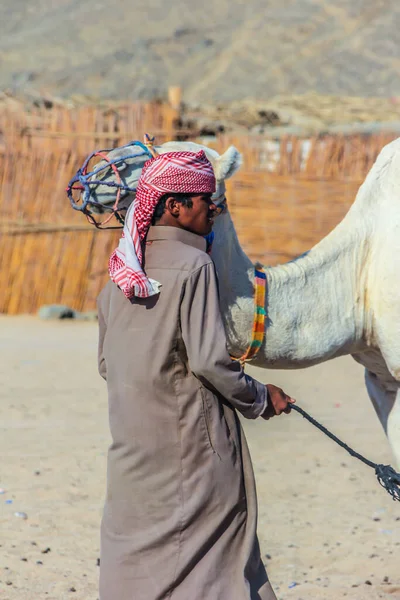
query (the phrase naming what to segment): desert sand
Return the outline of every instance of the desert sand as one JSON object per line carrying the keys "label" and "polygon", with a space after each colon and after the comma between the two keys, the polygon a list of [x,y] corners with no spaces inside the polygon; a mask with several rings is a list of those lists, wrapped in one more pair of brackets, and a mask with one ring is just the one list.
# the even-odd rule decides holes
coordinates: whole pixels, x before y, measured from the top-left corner
{"label": "desert sand", "polygon": [[[1,440],[0,493],[0,600],[97,600],[99,526],[105,487],[106,455],[109,443],[106,386],[97,373],[96,356],[97,324],[71,321],[42,322],[34,317],[0,317]],[[352,458],[298,415],[294,413],[267,421],[258,420],[244,423],[257,477],[259,504],[259,534],[263,557],[279,600],[317,600],[400,598],[400,508],[379,485],[372,470]],[[347,357],[302,371],[265,371],[249,369],[260,380],[277,384],[298,399],[298,403],[360,452],[377,462],[394,463],[388,444],[365,391],[362,368]],[[25,519],[14,513],[27,513]]]}

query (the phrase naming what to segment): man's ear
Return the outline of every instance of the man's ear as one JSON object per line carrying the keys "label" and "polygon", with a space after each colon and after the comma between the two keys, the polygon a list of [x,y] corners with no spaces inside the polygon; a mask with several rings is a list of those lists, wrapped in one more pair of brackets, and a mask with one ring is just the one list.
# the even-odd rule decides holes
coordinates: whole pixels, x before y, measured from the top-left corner
{"label": "man's ear", "polygon": [[179,216],[181,203],[174,197],[172,196],[166,199],[165,206],[165,211],[169,213],[173,216],[175,217]]}

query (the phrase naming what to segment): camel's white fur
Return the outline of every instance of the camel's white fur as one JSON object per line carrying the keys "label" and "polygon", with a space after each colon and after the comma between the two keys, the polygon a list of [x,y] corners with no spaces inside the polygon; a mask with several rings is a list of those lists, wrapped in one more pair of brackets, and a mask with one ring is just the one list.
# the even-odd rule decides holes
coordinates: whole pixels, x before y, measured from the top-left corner
{"label": "camel's white fur", "polygon": [[[366,368],[367,389],[380,420],[386,431],[396,459],[400,465],[400,286],[398,282],[400,274],[400,138],[384,148],[360,189],[353,205],[344,219],[329,235],[302,257],[283,265],[266,268],[268,290],[266,304],[268,319],[264,343],[254,363],[259,367],[274,368],[302,368],[349,353]],[[231,353],[237,356],[242,355],[250,340],[253,315],[253,265],[241,248],[228,210],[217,219],[214,227],[215,237],[212,253],[220,282],[221,306]],[[186,142],[170,142],[157,148],[158,152],[204,149],[213,164],[218,182],[215,198],[220,198],[225,189],[224,180],[240,167],[240,154],[232,147],[223,156],[203,146]],[[129,167],[120,172],[128,183],[136,182],[142,165],[136,160],[134,171]]]}

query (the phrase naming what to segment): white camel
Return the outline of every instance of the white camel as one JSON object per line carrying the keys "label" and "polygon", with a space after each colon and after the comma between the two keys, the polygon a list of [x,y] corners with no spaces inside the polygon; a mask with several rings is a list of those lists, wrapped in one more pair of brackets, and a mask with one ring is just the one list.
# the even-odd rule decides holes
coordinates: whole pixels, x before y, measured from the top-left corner
{"label": "white camel", "polygon": [[[266,312],[268,316],[263,344],[252,364],[265,368],[293,369],[307,367],[349,353],[365,367],[366,386],[377,414],[386,432],[396,460],[400,466],[400,283],[400,234],[400,138],[383,149],[360,189],[354,203],[343,220],[330,234],[303,256],[286,264],[265,268],[267,280]],[[242,250],[230,215],[227,209],[216,221],[214,227],[215,236],[212,253],[220,283],[221,306],[231,355],[241,356],[250,343],[254,309],[253,285],[254,265]],[[219,203],[225,194],[224,180],[233,175],[241,165],[240,153],[232,146],[223,154],[191,142],[170,142],[156,148],[157,152],[204,149],[214,167],[218,185],[215,197]],[[140,156],[122,161],[118,167],[123,182],[131,187],[135,186],[146,156]],[[95,197],[107,206],[115,200],[115,191],[99,184],[94,191]],[[108,158],[124,157],[138,150],[129,146],[111,151]],[[111,176],[111,169],[100,175],[105,181]],[[132,201],[132,195],[120,201],[126,205]]]}

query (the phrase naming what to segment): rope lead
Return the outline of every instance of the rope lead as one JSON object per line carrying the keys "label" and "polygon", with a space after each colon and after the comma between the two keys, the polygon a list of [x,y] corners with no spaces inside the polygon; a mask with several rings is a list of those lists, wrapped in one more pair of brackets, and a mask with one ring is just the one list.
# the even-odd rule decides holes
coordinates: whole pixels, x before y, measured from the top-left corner
{"label": "rope lead", "polygon": [[379,483],[392,496],[393,500],[400,501],[400,474],[395,471],[390,465],[377,464],[367,459],[358,453],[333,434],[325,427],[318,422],[305,411],[295,404],[291,404],[290,408],[298,412],[313,425],[344,449],[352,456],[356,458],[368,466],[374,469]]}

